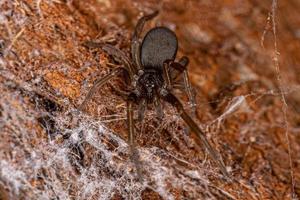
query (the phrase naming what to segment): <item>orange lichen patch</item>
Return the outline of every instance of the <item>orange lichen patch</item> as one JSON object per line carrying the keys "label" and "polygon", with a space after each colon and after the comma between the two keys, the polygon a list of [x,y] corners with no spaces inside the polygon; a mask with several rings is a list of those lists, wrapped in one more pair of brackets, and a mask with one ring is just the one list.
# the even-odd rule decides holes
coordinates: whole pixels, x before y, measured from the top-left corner
{"label": "orange lichen patch", "polygon": [[3,200],[8,200],[9,199],[9,195],[7,190],[6,190],[2,184],[0,184],[0,199]]}
{"label": "orange lichen patch", "polygon": [[[72,79],[72,81],[75,81],[79,83],[79,82],[83,81],[83,77],[84,79],[83,75],[78,73],[78,72],[73,71],[69,73],[68,72],[68,77],[72,77],[69,79]],[[96,70],[90,69],[89,69],[87,73],[91,73],[95,71]]]}
{"label": "orange lichen patch", "polygon": [[56,72],[51,72],[46,74],[44,78],[47,82],[50,85],[56,90],[57,90],[65,96],[70,98],[72,99],[76,99],[80,94],[80,85],[77,81],[73,81],[69,79],[66,78],[62,73],[55,71]]}
{"label": "orange lichen patch", "polygon": [[159,194],[148,188],[147,188],[143,191],[142,195],[142,199],[147,200],[162,200],[162,198]]}
{"label": "orange lichen patch", "polygon": [[32,145],[35,145],[39,143],[43,140],[44,140],[48,139],[48,135],[46,134],[45,133],[45,132],[41,125],[36,123],[30,122],[29,122],[26,124],[28,129],[30,130],[34,130],[35,135],[36,133],[36,138],[34,138],[31,142]]}
{"label": "orange lichen patch", "polygon": [[30,183],[32,187],[37,188],[42,188],[44,183],[43,179],[34,179],[30,180]]}

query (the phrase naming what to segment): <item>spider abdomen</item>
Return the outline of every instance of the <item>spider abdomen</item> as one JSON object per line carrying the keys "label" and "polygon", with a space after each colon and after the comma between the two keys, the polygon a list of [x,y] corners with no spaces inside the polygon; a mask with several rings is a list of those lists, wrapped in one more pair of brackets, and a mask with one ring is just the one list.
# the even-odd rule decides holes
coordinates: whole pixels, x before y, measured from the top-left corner
{"label": "spider abdomen", "polygon": [[177,38],[174,32],[169,29],[165,27],[157,27],[152,29],[146,34],[146,35],[143,40],[141,47],[141,62],[144,68],[162,68],[164,61],[169,60],[174,60],[176,56],[178,45]]}

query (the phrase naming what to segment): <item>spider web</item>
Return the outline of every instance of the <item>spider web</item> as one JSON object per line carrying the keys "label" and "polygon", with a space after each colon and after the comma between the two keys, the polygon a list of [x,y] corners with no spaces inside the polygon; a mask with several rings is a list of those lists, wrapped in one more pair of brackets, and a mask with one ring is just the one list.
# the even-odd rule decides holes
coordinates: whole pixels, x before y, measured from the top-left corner
{"label": "spider web", "polygon": [[291,195],[293,199],[296,199],[295,188],[295,181],[293,171],[293,166],[292,159],[290,142],[289,137],[289,124],[287,118],[288,112],[287,114],[287,109],[288,107],[284,91],[282,80],[280,73],[280,69],[279,58],[280,53],[278,49],[277,40],[277,12],[278,4],[277,0],[273,0],[272,3],[272,9],[271,13],[272,21],[272,28],[274,39],[274,67],[276,68],[277,78],[277,82],[278,80],[281,95],[282,103],[282,111],[284,116],[285,128],[285,132],[286,142],[288,147],[289,163],[290,167],[291,185]]}
{"label": "spider web", "polygon": [[[143,199],[147,196],[168,199],[177,199],[183,196],[190,199],[241,199],[246,191],[248,199],[262,199],[262,194],[257,188],[262,187],[268,190],[259,179],[263,176],[256,172],[249,176],[251,181],[240,177],[236,183],[228,183],[222,180],[222,175],[206,153],[185,131],[185,126],[180,118],[170,106],[165,105],[165,116],[163,122],[157,121],[155,111],[151,110],[147,112],[144,123],[137,123],[137,142],[146,180],[142,183],[137,181],[135,168],[129,160],[129,154],[127,142],[125,104],[119,96],[111,92],[114,84],[119,84],[117,80],[102,88],[91,101],[85,113],[78,111],[75,105],[81,102],[85,93],[97,76],[105,75],[115,63],[109,63],[112,59],[101,53],[93,52],[83,55],[86,51],[79,47],[81,42],[94,38],[125,46],[122,42],[129,33],[115,24],[124,22],[124,16],[117,15],[110,18],[109,14],[102,14],[98,17],[79,9],[85,6],[95,10],[103,10],[115,4],[110,1],[87,2],[82,3],[67,1],[68,9],[74,11],[74,18],[84,23],[70,22],[67,26],[58,13],[66,12],[67,8],[60,10],[58,6],[63,6],[64,2],[59,0],[17,1],[0,0],[0,51],[3,55],[0,59],[0,93],[2,94],[0,102],[0,159],[0,197],[6,198],[21,197],[31,199]],[[230,96],[218,96],[212,100],[198,100],[199,108],[205,108],[215,103],[222,107],[217,114],[207,111],[206,122],[197,121],[206,132],[213,145],[221,152],[236,154],[220,142],[229,128],[229,124],[240,120],[239,116],[251,114],[255,120],[240,126],[239,143],[247,145],[246,157],[255,143],[270,148],[272,143],[264,140],[257,134],[271,125],[260,120],[267,108],[262,107],[256,114],[252,110],[254,105],[263,99],[280,97],[285,141],[288,150],[290,182],[290,198],[296,199],[296,181],[293,164],[291,133],[297,133],[297,129],[290,126],[287,100],[286,96],[299,90],[299,86],[285,88],[280,65],[280,55],[278,46],[277,19],[278,1],[273,0],[265,31],[262,33],[261,44],[264,44],[270,30],[273,34],[273,61],[278,89],[256,90]],[[111,35],[102,35],[92,30],[88,25],[77,28],[92,18],[96,17],[94,23],[106,21]],[[205,44],[211,40],[209,34],[193,24],[189,24],[193,29],[182,34],[192,35]],[[57,39],[63,45],[50,48],[35,40],[37,37],[52,41]],[[226,159],[229,171],[243,173],[243,168],[236,165],[232,156]],[[146,11],[154,3],[150,1],[143,4],[133,3],[136,8],[146,7]],[[258,79],[255,73],[243,68],[249,75],[250,79]],[[43,31],[37,36],[30,32],[31,27]],[[48,19],[47,9],[51,10],[58,16]],[[75,41],[73,32],[81,37]],[[91,31],[93,37],[81,30]],[[68,48],[76,53],[73,58]],[[65,62],[66,58],[77,61]],[[186,102],[185,107],[189,110],[189,106]],[[83,96],[77,99],[80,92]],[[63,41],[59,36],[67,38]],[[79,67],[75,71],[73,65]],[[81,84],[83,88],[78,93]],[[242,81],[239,86],[245,85]],[[33,62],[38,59],[40,63]]]}

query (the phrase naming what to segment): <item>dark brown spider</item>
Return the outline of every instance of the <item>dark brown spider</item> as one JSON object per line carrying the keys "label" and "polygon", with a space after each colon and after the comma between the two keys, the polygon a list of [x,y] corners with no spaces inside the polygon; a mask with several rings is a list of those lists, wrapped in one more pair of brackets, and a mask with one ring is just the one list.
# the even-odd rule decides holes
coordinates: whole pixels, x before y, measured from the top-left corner
{"label": "dark brown spider", "polygon": [[195,101],[188,75],[187,66],[189,61],[187,57],[183,57],[177,62],[175,61],[178,45],[176,36],[174,32],[165,27],[156,27],[147,32],[141,44],[140,38],[145,22],[155,17],[158,13],[157,11],[141,18],[136,25],[131,44],[131,60],[120,50],[108,44],[102,44],[90,42],[86,45],[90,47],[100,47],[109,54],[118,59],[122,62],[123,66],[114,69],[107,75],[97,80],[89,92],[79,109],[84,107],[88,100],[90,100],[95,91],[113,78],[125,70],[131,83],[131,88],[135,88],[127,95],[127,117],[129,137],[129,143],[132,161],[136,164],[139,174],[139,165],[138,156],[135,143],[135,134],[133,112],[133,104],[138,104],[138,116],[139,120],[143,119],[144,114],[147,104],[153,104],[156,108],[158,116],[162,118],[163,114],[162,108],[160,100],[166,101],[176,108],[179,114],[189,127],[199,138],[213,159],[219,166],[223,174],[227,177],[230,177],[220,156],[214,148],[209,143],[205,135],[189,115],[184,109],[182,104],[173,93],[175,80],[181,75],[183,75],[184,81],[185,91],[190,100],[191,104],[195,106]]}

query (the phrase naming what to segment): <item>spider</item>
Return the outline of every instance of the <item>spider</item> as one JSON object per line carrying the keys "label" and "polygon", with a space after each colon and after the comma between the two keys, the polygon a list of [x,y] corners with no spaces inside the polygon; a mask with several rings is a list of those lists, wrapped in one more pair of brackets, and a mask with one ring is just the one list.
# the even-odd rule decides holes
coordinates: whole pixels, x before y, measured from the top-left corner
{"label": "spider", "polygon": [[179,76],[183,76],[184,82],[184,89],[194,109],[195,107],[195,98],[189,78],[187,68],[189,60],[186,56],[182,57],[179,61],[175,61],[178,47],[178,42],[175,33],[166,27],[155,27],[149,30],[141,42],[140,38],[145,23],[158,15],[158,10],[139,19],[135,28],[131,43],[131,60],[127,57],[125,53],[111,45],[107,44],[88,42],[86,46],[95,48],[99,47],[122,63],[122,67],[117,67],[104,77],[97,79],[79,108],[81,110],[91,98],[98,88],[100,88],[110,80],[125,71],[130,83],[131,92],[126,95],[127,109],[128,142],[130,149],[131,159],[139,170],[140,166],[135,142],[135,135],[134,104],[138,104],[138,120],[143,120],[144,115],[147,105],[154,104],[159,118],[163,118],[163,113],[161,100],[170,104],[176,109],[178,113],[188,126],[192,132],[196,134],[206,148],[212,158],[217,164],[225,177],[230,177],[220,156],[217,152],[210,144],[205,135],[185,109],[179,99],[174,95],[175,81]]}

